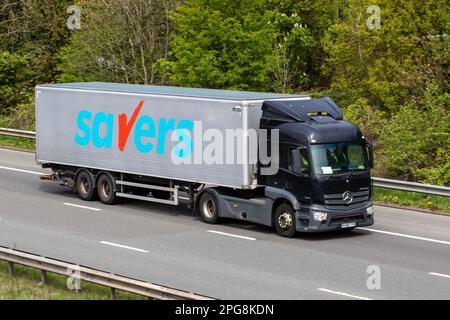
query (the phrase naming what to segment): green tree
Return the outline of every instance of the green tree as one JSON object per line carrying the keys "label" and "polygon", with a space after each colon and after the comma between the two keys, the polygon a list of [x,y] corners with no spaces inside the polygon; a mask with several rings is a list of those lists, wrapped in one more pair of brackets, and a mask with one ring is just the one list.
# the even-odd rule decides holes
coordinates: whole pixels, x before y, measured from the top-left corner
{"label": "green tree", "polygon": [[381,154],[382,164],[391,176],[414,181],[418,181],[441,185],[450,185],[450,179],[450,97],[450,93],[440,94],[437,85],[431,85],[426,89],[423,105],[419,107],[416,103],[411,102],[401,107],[399,111],[393,115],[389,122],[385,125],[381,141],[382,145]]}
{"label": "green tree", "polygon": [[28,63],[30,67],[28,74],[31,86],[41,83],[45,83],[54,81],[58,73],[56,66],[58,62],[57,52],[66,44],[70,33],[66,25],[68,15],[66,11],[69,5],[74,3],[70,0],[3,0],[0,6],[0,49],[6,50],[22,56]]}
{"label": "green tree", "polygon": [[[280,87],[286,87],[291,88],[295,91],[302,90],[310,90],[318,87],[323,88],[329,86],[329,78],[322,76],[320,68],[326,56],[321,40],[328,31],[328,28],[336,22],[339,12],[339,8],[343,5],[343,1],[339,0],[318,0],[314,1],[306,0],[267,0],[266,8],[271,12],[273,26],[278,34],[277,38],[277,42],[274,47],[273,59],[274,65],[270,65],[272,81]],[[275,85],[276,91],[286,91],[284,90],[277,90]]]}
{"label": "green tree", "polygon": [[268,66],[271,89],[278,92],[294,91],[294,89],[304,88],[309,83],[310,79],[306,72],[308,67],[308,57],[312,50],[314,43],[310,30],[296,11],[286,10],[282,12],[275,8],[271,13],[273,17],[270,22],[276,32],[277,36],[273,47],[273,51]]}
{"label": "green tree", "polygon": [[25,92],[27,88],[27,75],[28,65],[26,60],[20,55],[11,53],[7,51],[0,51],[0,115],[8,115],[17,104],[24,101],[26,96]]}
{"label": "green tree", "polygon": [[65,82],[72,81],[103,81],[148,84],[161,84],[167,81],[157,68],[157,60],[168,56],[170,41],[173,29],[169,16],[179,0],[160,0],[156,1],[140,0],[105,0],[91,1],[83,0],[79,2],[81,9],[81,30],[74,32],[69,43],[59,54],[61,62],[58,68],[62,73],[60,80]]}
{"label": "green tree", "polygon": [[0,5],[0,108],[1,122],[5,125],[27,129],[31,127],[34,120],[34,107],[31,100],[34,95],[34,86],[41,83],[53,82],[58,74],[56,67],[58,62],[57,53],[66,42],[69,35],[66,25],[67,16],[66,9],[71,0],[1,0]]}
{"label": "green tree", "polygon": [[199,87],[252,90],[265,90],[268,86],[268,75],[267,66],[272,52],[272,48],[276,35],[273,28],[268,24],[270,16],[264,12],[264,0],[186,0],[183,5],[179,6],[173,16],[177,31],[173,40],[170,61],[166,60],[161,64],[169,71],[171,82],[177,85]]}
{"label": "green tree", "polygon": [[[336,95],[346,106],[361,97],[367,98],[370,104],[395,109],[407,100],[421,100],[430,82],[437,84],[442,92],[446,90],[448,83],[448,39],[449,15],[446,0],[423,0],[419,6],[415,0],[390,1],[386,0],[348,0],[348,6],[343,7],[342,20],[332,26],[323,39],[328,56],[322,71],[332,79],[331,87]],[[368,5],[378,5],[381,11],[381,27],[372,29],[366,26],[371,13],[367,13]]]}

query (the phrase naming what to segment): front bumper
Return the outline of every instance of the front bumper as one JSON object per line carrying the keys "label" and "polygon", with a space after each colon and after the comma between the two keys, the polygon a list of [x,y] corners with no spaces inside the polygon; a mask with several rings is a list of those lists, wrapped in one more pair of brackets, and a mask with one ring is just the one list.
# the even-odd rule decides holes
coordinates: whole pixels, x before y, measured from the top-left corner
{"label": "front bumper", "polygon": [[[367,212],[367,208],[373,205],[371,201],[362,206],[357,208],[346,210],[341,210],[329,209],[322,205],[312,205],[307,207],[303,207],[295,213],[296,219],[296,228],[297,232],[321,232],[346,229],[341,225],[351,223],[355,223],[355,227],[360,227],[372,225],[374,222],[373,214],[368,216]],[[313,216],[313,211],[318,211],[327,212],[327,216],[326,220],[320,221],[315,220]]]}

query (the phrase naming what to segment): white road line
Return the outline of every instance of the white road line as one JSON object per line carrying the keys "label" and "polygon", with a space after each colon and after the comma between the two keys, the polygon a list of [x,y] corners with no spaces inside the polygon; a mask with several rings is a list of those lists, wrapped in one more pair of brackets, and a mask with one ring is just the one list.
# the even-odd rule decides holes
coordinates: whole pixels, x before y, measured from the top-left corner
{"label": "white road line", "polygon": [[64,205],[74,207],[90,210],[95,211],[101,211],[102,209],[90,207],[79,205],[74,204],[70,203],[64,203]]}
{"label": "white road line", "polygon": [[329,289],[322,288],[318,288],[317,290],[329,293],[331,293],[344,296],[353,298],[363,300],[372,300],[372,299],[359,296],[349,294],[341,292],[329,290]]}
{"label": "white road line", "polygon": [[33,171],[20,169],[10,167],[0,166],[0,169],[2,169],[6,170],[19,172],[24,173],[34,174],[37,175],[41,175],[45,174],[45,173]]}
{"label": "white road line", "polygon": [[254,240],[258,240],[256,238],[243,236],[227,233],[222,232],[213,230],[207,230],[207,232],[222,235],[233,237],[249,240],[256,241]]}
{"label": "white road line", "polygon": [[450,275],[438,273],[432,272],[427,273],[430,275],[442,277],[446,278],[450,278]]}
{"label": "white road line", "polygon": [[113,243],[106,241],[100,241],[101,245],[102,244],[108,245],[125,249],[127,249],[144,253],[149,253],[149,251],[147,250],[137,248],[124,245]]}
{"label": "white road line", "polygon": [[356,229],[364,230],[372,232],[380,233],[389,235],[407,238],[418,240],[426,241],[430,242],[443,244],[448,245],[450,245],[450,242],[448,241],[439,240],[428,238],[421,237],[405,234],[398,233],[385,231],[384,230],[380,230],[369,228],[359,227]]}

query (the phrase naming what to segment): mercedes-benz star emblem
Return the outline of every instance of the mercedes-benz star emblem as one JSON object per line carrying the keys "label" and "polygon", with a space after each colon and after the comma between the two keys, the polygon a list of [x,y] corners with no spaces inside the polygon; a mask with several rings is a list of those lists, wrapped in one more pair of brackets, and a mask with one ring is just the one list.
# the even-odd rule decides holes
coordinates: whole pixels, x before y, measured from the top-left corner
{"label": "mercedes-benz star emblem", "polygon": [[342,198],[345,204],[349,204],[352,203],[353,199],[353,196],[351,192],[349,191],[347,191],[343,193]]}

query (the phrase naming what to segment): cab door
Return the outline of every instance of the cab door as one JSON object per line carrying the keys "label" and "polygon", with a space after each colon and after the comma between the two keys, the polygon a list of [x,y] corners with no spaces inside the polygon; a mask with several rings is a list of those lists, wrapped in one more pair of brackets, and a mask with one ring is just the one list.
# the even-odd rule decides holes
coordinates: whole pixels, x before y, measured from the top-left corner
{"label": "cab door", "polygon": [[301,202],[310,203],[312,198],[311,199],[312,188],[310,176],[311,172],[310,160],[308,148],[306,146],[288,145],[286,149],[287,168],[283,169],[284,175],[283,187],[297,197]]}

